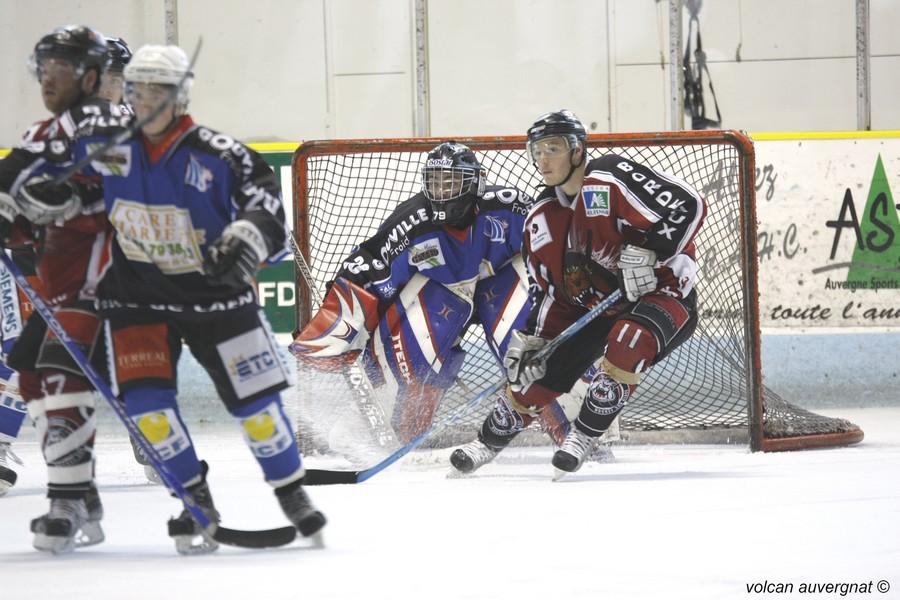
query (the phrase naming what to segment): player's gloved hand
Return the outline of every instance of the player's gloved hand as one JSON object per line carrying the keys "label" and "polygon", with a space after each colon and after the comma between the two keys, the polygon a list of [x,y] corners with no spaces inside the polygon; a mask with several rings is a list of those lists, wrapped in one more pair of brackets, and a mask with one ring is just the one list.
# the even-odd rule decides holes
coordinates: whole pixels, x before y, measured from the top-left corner
{"label": "player's gloved hand", "polygon": [[634,302],[644,295],[654,292],[657,288],[658,282],[654,268],[657,261],[657,256],[655,251],[632,245],[626,245],[622,248],[618,262],[620,286],[629,301]]}
{"label": "player's gloved hand", "polygon": [[16,196],[16,201],[23,216],[30,222],[37,225],[45,225],[58,220],[66,221],[80,214],[82,207],[82,200],[75,185],[68,181],[58,184],[53,183],[53,177],[48,174],[44,174],[30,179],[20,188]]}
{"label": "player's gloved hand", "polygon": [[8,194],[0,192],[0,242],[4,243],[10,239],[13,223],[15,219],[20,213],[18,206],[14,199]]}
{"label": "player's gloved hand", "polygon": [[546,339],[526,334],[514,329],[503,361],[503,365],[507,372],[507,378],[513,391],[518,391],[543,377],[546,372],[546,360],[542,359],[535,360],[534,355],[547,343]]}
{"label": "player's gloved hand", "polygon": [[268,254],[267,246],[263,237],[256,225],[247,220],[237,220],[226,226],[220,238],[209,246],[204,263],[204,271],[211,284],[224,285],[237,290],[252,285],[260,264]]}

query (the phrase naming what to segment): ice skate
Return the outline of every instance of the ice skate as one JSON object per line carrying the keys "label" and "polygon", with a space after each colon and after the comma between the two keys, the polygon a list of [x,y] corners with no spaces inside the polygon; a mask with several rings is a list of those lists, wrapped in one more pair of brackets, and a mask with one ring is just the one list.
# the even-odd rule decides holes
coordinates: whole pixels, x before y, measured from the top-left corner
{"label": "ice skate", "polygon": [[[177,553],[185,555],[203,554],[215,551],[220,544],[205,530],[200,527],[188,510],[184,509],[179,516],[168,521],[168,535],[174,539]],[[214,505],[209,487],[206,481],[207,466],[204,462],[202,473],[202,482],[186,487],[186,491],[190,493],[196,505],[208,519],[212,523],[218,523],[220,518],[219,514]]]}
{"label": "ice skate", "polygon": [[132,435],[129,438],[132,446],[133,452],[136,462],[142,466],[146,477],[149,483],[161,485],[163,483],[162,479],[150,462],[143,449]]}
{"label": "ice skate", "polygon": [[484,444],[480,439],[476,439],[453,451],[450,458],[451,465],[455,468],[455,472],[451,471],[450,476],[457,476],[461,474],[469,474],[491,461],[495,458],[499,451]]}
{"label": "ice skate", "polygon": [[321,530],[327,522],[325,516],[314,507],[305,491],[300,484],[296,482],[275,490],[276,496],[284,513],[305,538],[309,538],[315,547],[321,547],[323,543]]}
{"label": "ice skate", "polygon": [[21,460],[11,451],[9,442],[0,442],[0,496],[5,495],[15,484],[17,480],[17,473],[7,466],[8,460],[21,465]]}
{"label": "ice skate", "polygon": [[567,435],[560,449],[555,452],[551,462],[557,471],[554,480],[561,479],[565,474],[575,472],[580,468],[589,452],[594,446],[595,438],[589,436],[573,426]]}
{"label": "ice skate", "polygon": [[[46,514],[31,521],[31,531],[35,534],[32,546],[41,551],[46,551],[55,554],[61,554],[70,552],[76,548],[98,544],[105,539],[99,520],[90,520],[86,499],[50,498],[50,511]],[[102,517],[102,507],[99,515]]]}

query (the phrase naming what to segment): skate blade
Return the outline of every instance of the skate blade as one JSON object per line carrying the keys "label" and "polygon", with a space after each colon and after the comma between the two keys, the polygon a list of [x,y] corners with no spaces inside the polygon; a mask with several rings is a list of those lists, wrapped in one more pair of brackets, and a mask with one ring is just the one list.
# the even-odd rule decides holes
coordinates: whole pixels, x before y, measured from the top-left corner
{"label": "skate blade", "polygon": [[162,485],[163,483],[162,478],[154,468],[149,465],[145,465],[144,470],[145,476],[149,484]]}
{"label": "skate blade", "polygon": [[75,547],[85,547],[99,544],[105,540],[105,535],[99,521],[87,521],[75,535]]}
{"label": "skate blade", "polygon": [[204,531],[195,535],[180,535],[172,536],[175,542],[176,550],[179,554],[188,556],[195,555],[208,554],[216,551],[219,547],[219,543]]}
{"label": "skate blade", "polygon": [[0,496],[2,496],[6,494],[13,486],[14,485],[5,480],[0,480]]}
{"label": "skate blade", "polygon": [[473,475],[474,471],[470,472],[464,472],[459,470],[452,466],[447,473],[446,476],[447,479],[464,479],[468,478]]}
{"label": "skate blade", "polygon": [[42,523],[32,524],[32,530],[35,534],[33,545],[35,549],[56,554],[66,554],[78,548],[96,545],[105,540],[105,535],[98,521],[88,521],[72,536],[55,536],[47,535],[42,527]]}
{"label": "skate blade", "polygon": [[324,537],[321,530],[309,536],[297,538],[300,540],[299,547],[307,549],[324,549],[325,547]]}
{"label": "skate blade", "polygon": [[558,468],[554,468],[554,474],[552,478],[552,482],[558,482],[562,480],[567,476],[572,474],[572,472],[562,470]]}
{"label": "skate blade", "polygon": [[44,552],[49,552],[55,555],[67,554],[73,551],[75,547],[75,539],[67,536],[50,536],[43,533],[36,533],[33,540],[33,547],[37,550]]}
{"label": "skate blade", "polygon": [[600,445],[593,450],[586,460],[597,463],[614,463],[616,459],[610,447],[605,445]]}

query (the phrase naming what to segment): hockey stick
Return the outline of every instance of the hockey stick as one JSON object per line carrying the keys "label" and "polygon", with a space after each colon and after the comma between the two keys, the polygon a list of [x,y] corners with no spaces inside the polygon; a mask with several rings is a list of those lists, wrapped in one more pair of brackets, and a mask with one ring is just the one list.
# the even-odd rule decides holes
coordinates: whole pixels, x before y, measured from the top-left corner
{"label": "hockey stick", "polygon": [[282,546],[293,542],[298,530],[294,527],[284,527],[266,530],[245,531],[225,528],[210,520],[197,506],[193,498],[165,464],[159,454],[133,422],[116,398],[108,384],[99,376],[82,351],[65,330],[42,299],[35,291],[17,266],[5,252],[0,251],[0,260],[13,276],[34,307],[69,353],[87,378],[108,403],[131,435],[138,443],[169,489],[182,500],[185,507],[200,526],[210,537],[223,544],[251,548],[262,548]]}
{"label": "hockey stick", "polygon": [[[398,442],[392,427],[387,424],[386,417],[380,404],[374,398],[374,392],[365,373],[361,352],[348,370],[342,370],[341,374],[344,378],[350,390],[361,413],[374,430],[376,441],[381,448],[397,448]],[[299,270],[307,287],[320,308],[323,304],[324,300],[313,277],[308,263],[300,250],[292,231],[288,232],[295,263]]]}
{"label": "hockey stick", "polygon": [[111,148],[128,140],[145,125],[157,117],[176,100],[187,78],[193,76],[193,68],[199,55],[202,45],[202,37],[200,37],[191,58],[186,72],[173,87],[161,103],[145,117],[131,124],[124,130],[91,151],[53,179],[52,185],[59,185],[65,182],[93,161],[100,157]]}
{"label": "hockey stick", "polygon": [[[494,384],[464,404],[451,411],[425,431],[372,467],[358,471],[343,471],[308,469],[302,483],[307,485],[351,484],[363,482],[380,472],[422,444],[428,437],[454,423],[468,414],[482,403],[485,399],[501,390],[507,383],[505,379]],[[542,359],[548,357],[561,344],[567,340],[598,316],[620,300],[622,291],[616,290],[592,308],[537,352],[534,359]]]}

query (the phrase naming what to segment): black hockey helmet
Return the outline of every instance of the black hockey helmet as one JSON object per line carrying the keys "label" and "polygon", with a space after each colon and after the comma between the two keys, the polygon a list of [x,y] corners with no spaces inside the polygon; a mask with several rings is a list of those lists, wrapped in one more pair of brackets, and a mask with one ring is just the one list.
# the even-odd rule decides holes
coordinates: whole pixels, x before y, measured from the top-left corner
{"label": "black hockey helmet", "polygon": [[534,146],[540,140],[553,137],[562,137],[568,145],[571,168],[563,183],[569,179],[576,168],[585,162],[587,152],[583,151],[580,159],[577,163],[573,159],[576,149],[586,150],[586,128],[574,113],[569,110],[563,109],[558,111],[550,112],[540,116],[527,130],[527,142],[526,147],[528,155],[532,163],[536,165]]}
{"label": "black hockey helmet", "polygon": [[71,25],[55,29],[50,33],[43,36],[35,46],[33,53],[29,61],[30,69],[37,79],[41,79],[40,64],[41,60],[47,58],[54,58],[67,60],[73,64],[76,70],[76,76],[80,78],[91,69],[96,69],[98,75],[95,90],[99,88],[101,75],[106,69],[109,63],[109,54],[105,37],[95,29],[80,25]]}
{"label": "black hockey helmet", "polygon": [[483,195],[486,183],[485,175],[477,158],[472,150],[463,144],[453,141],[448,141],[442,143],[429,152],[422,170],[422,190],[432,206],[432,222],[459,227],[467,227],[474,217],[477,198]]}
{"label": "black hockey helmet", "polygon": [[111,71],[122,72],[130,60],[133,54],[127,43],[121,38],[111,38],[106,38],[107,47],[110,59],[108,70]]}

